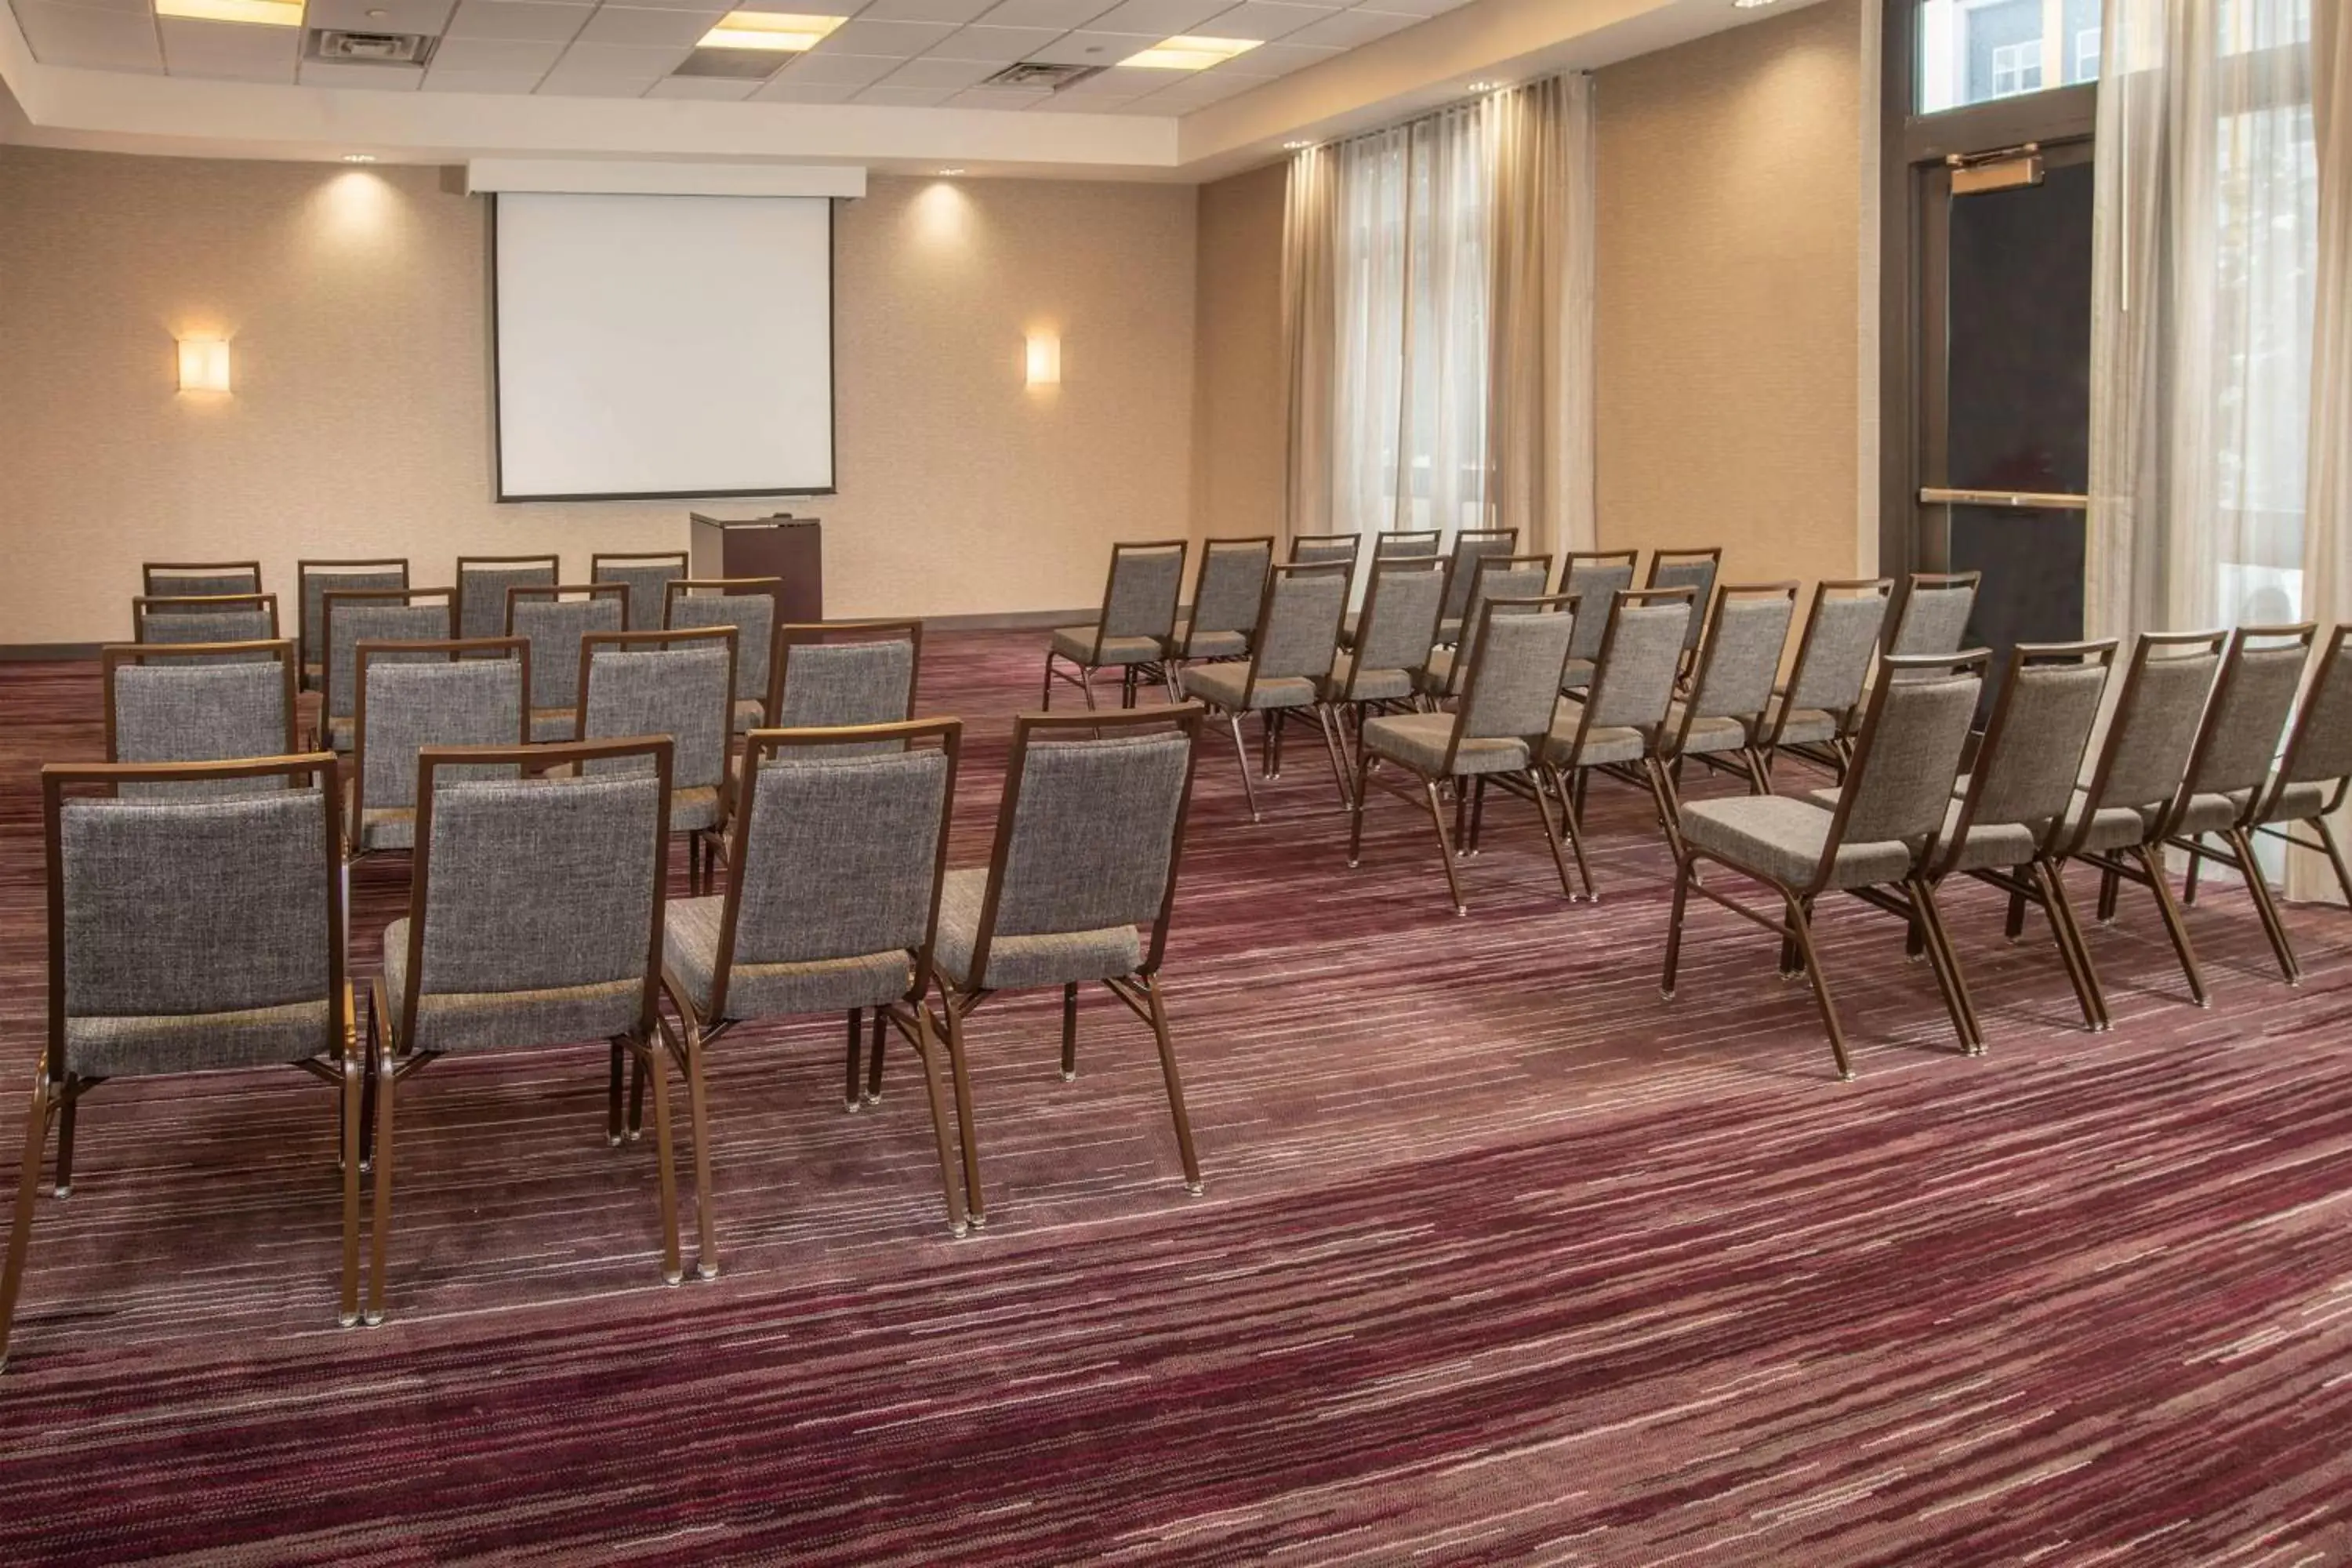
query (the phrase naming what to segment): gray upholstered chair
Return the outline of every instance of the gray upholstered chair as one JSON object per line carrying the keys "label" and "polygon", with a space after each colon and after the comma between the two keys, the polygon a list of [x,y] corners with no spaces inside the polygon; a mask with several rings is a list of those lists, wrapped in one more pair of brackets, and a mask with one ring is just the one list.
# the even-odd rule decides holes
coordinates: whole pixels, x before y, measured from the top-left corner
{"label": "gray upholstered chair", "polygon": [[626,628],[632,630],[663,629],[667,584],[690,575],[689,555],[684,551],[663,552],[593,552],[589,578],[592,583],[621,583],[628,587]]}
{"label": "gray upholstered chair", "polygon": [[464,640],[509,636],[507,620],[508,589],[517,586],[551,586],[561,582],[560,557],[551,554],[501,556],[457,556],[456,563],[456,625],[451,635]]}
{"label": "gray upholstered chair", "polygon": [[[1414,678],[1417,691],[1425,705],[1432,706],[1460,694],[1475,645],[1475,632],[1483,605],[1492,599],[1531,601],[1543,597],[1549,579],[1551,558],[1548,553],[1520,556],[1485,554],[1475,558],[1465,603],[1472,634],[1457,639],[1454,646],[1435,647]],[[1444,643],[1444,628],[1441,620],[1438,641]],[[1453,584],[1448,573],[1448,592]]]}
{"label": "gray upholstered chair", "polygon": [[[1814,903],[1822,893],[1843,892],[1923,927],[1935,977],[1964,1052],[1979,1051],[1958,969],[1926,871],[1948,813],[1963,752],[1973,721],[1989,654],[1979,650],[1949,658],[1889,660],[1889,673],[1906,677],[1878,683],[1843,793],[1832,808],[1811,799],[1767,795],[1710,799],[1685,805],[1661,992],[1675,995],[1687,896],[1694,891],[1780,937],[1783,977],[1801,970],[1810,978],[1841,1079],[1853,1077],[1845,1040],[1812,938]],[[1779,895],[1783,910],[1773,915],[1740,902],[1696,873],[1703,859],[1759,882]]]}
{"label": "gray upholstered chair", "polygon": [[1345,570],[1332,564],[1273,566],[1266,573],[1249,644],[1255,651],[1249,658],[1192,666],[1181,672],[1183,693],[1204,701],[1230,730],[1251,821],[1261,821],[1241,726],[1243,715],[1256,713],[1265,728],[1265,769],[1267,778],[1278,776],[1283,730],[1291,713],[1311,714],[1321,734],[1343,805],[1349,788],[1326,694],[1337,655],[1337,631],[1349,597],[1349,581]]}
{"label": "gray upholstered chair", "polygon": [[256,596],[264,593],[261,564],[257,561],[224,563],[142,563],[142,595],[151,597],[204,598]]}
{"label": "gray upholstered chair", "polygon": [[[688,630],[587,633],[582,639],[578,679],[584,696],[576,739],[586,742],[665,734],[673,742],[670,832],[688,835],[690,891],[708,892],[730,805],[730,755],[737,643],[736,628],[723,626]],[[645,766],[641,759],[592,766],[590,773]]]}
{"label": "gray upholstered chair", "polygon": [[[78,1100],[107,1079],[292,1064],[341,1089],[343,1248],[339,1318],[347,1326],[356,1321],[362,1068],[352,1036],[352,1003],[343,973],[344,910],[335,759],[316,753],[218,763],[49,765],[41,773],[50,932],[47,1037],[37,1068],[0,1296],[0,1366],[5,1366],[49,1129],[58,1131],[55,1194],[70,1193]],[[96,798],[68,792],[96,788],[138,798]]]}
{"label": "gray upholstered chair", "polygon": [[[2352,905],[2352,875],[2328,819],[2340,808],[2352,784],[2352,658],[2347,658],[2347,644],[2352,641],[2352,626],[2337,626],[2329,632],[2281,759],[2262,788],[2252,794],[2243,820],[2253,831],[2326,856],[2347,905]],[[2295,836],[2296,826],[2307,826],[2316,837],[2307,839]]]}
{"label": "gray upholstered chair", "polygon": [[760,577],[672,580],[667,586],[662,626],[672,630],[730,625],[738,631],[733,730],[739,734],[766,723],[772,656],[782,578]]}
{"label": "gray upholstered chair", "polygon": [[406,589],[411,585],[407,558],[375,558],[372,559],[301,559],[297,563],[297,585],[303,685],[306,689],[323,690],[325,653],[323,595],[331,590]]}
{"label": "gray upholstered chair", "polygon": [[[1202,709],[1190,704],[1116,713],[1017,715],[989,867],[948,872],[943,880],[934,959],[951,1061],[966,1060],[965,1019],[999,991],[1058,987],[1063,990],[1062,1077],[1076,1079],[1078,987],[1098,981],[1150,1027],[1157,1045],[1187,1189],[1197,1195],[1203,1188],[1159,975],[1174,899]],[[968,1093],[960,1098],[969,1224],[979,1228],[987,1219]]]}
{"label": "gray upholstered chair", "polygon": [[1173,645],[1178,601],[1183,583],[1186,541],[1115,543],[1100,616],[1092,625],[1055,629],[1052,634],[1045,667],[1042,703],[1049,710],[1055,679],[1078,685],[1089,709],[1095,705],[1093,679],[1097,669],[1115,668],[1120,673],[1122,707],[1133,707],[1139,680],[1162,678]]}
{"label": "gray upholstered chair", "polygon": [[[1350,793],[1349,868],[1360,863],[1364,806],[1373,784],[1405,800],[1426,804],[1439,845],[1451,902],[1458,916],[1467,912],[1454,864],[1456,838],[1475,837],[1477,826],[1466,818],[1473,797],[1483,806],[1484,781],[1507,780],[1535,805],[1566,897],[1574,897],[1570,872],[1537,771],[1558,698],[1559,676],[1574,630],[1574,601],[1567,595],[1509,599],[1486,597],[1459,651],[1466,671],[1455,710],[1389,715],[1370,719],[1361,729],[1355,787]],[[1390,782],[1375,771],[1384,762],[1412,776],[1418,790]],[[1450,795],[1455,820],[1454,835],[1448,836],[1444,804]]]}
{"label": "gray upholstered chair", "polygon": [[[1442,532],[1435,530],[1420,531],[1381,531],[1369,535],[1373,542],[1373,562],[1375,566],[1383,562],[1433,560],[1442,563],[1447,559],[1441,551]],[[1342,648],[1352,648],[1358,624],[1358,616],[1352,609],[1343,621],[1340,640]],[[1295,557],[1294,563],[1305,563]],[[1309,536],[1318,539],[1330,536]]]}
{"label": "gray upholstered chair", "polygon": [[1561,698],[1539,752],[1539,772],[1561,802],[1564,829],[1587,900],[1598,900],[1583,846],[1581,823],[1589,778],[1598,770],[1648,790],[1668,847],[1679,853],[1675,803],[1659,744],[1684,658],[1686,625],[1694,616],[1692,587],[1627,590],[1613,595],[1591,682],[1578,698]]}
{"label": "gray upholstered chair", "polygon": [[2087,781],[2078,790],[2055,852],[2058,861],[2082,860],[2101,873],[2098,919],[2107,924],[2115,918],[2119,883],[2126,878],[2148,889],[2197,1005],[2207,1005],[2203,979],[2162,865],[2161,853],[2221,661],[2228,633],[2214,631],[2141,635],[2133,651]]}
{"label": "gray upholstered chair", "polygon": [[[667,1081],[667,1026],[658,1014],[672,747],[667,737],[520,747],[425,748],[419,756],[418,816],[409,913],[383,931],[383,973],[373,984],[368,1032],[373,1059],[374,1201],[366,1321],[383,1319],[394,1173],[395,1086],[439,1056],[610,1040],[607,1142],[620,1145],[623,1057],[642,1062],[652,1078],[665,1281],[682,1279]],[[685,1065],[694,1144],[702,1149],[707,1135],[698,1047],[691,1037],[675,1047]],[[651,763],[632,771],[567,777],[483,778],[480,769],[585,769],[623,759]],[[707,1217],[711,1194],[698,1194]]]}
{"label": "gray upholstered chair", "polygon": [[[415,847],[419,756],[425,746],[516,746],[528,742],[527,706],[531,653],[527,638],[363,641],[354,648],[355,700],[347,845],[352,858]],[[516,769],[488,769],[481,776],[515,778]]]}
{"label": "gray upholstered chair", "polygon": [[1351,577],[1360,553],[1363,536],[1357,533],[1296,534],[1290,539],[1288,561],[1291,564],[1339,564],[1348,567]]}
{"label": "gray upholstered chair", "polygon": [[273,593],[192,598],[141,596],[133,600],[134,641],[148,645],[275,641],[279,635],[276,596]]}
{"label": "gray upholstered chair", "polygon": [[[815,1014],[847,1016],[845,1110],[879,1103],[886,1029],[894,1026],[914,1049],[923,1072],[950,1229],[960,1236],[968,1228],[940,1070],[944,1052],[926,1008],[962,726],[949,719],[813,730],[760,730],[747,736],[732,873],[725,894],[672,901],[666,911],[665,982],[689,1040],[704,1047],[744,1023]],[[969,1110],[969,1078],[959,1054],[950,1062],[957,1105]],[[874,1027],[872,1056],[860,1085],[861,1021],[870,1010]],[[710,1191],[707,1151],[698,1142],[698,1189]],[[705,1207],[701,1246],[706,1260],[718,1258]]]}
{"label": "gray upholstered chair", "polygon": [[[1348,742],[1346,720],[1352,717],[1358,730],[1373,713],[1404,710],[1415,705],[1415,675],[1426,667],[1436,646],[1437,620],[1446,580],[1444,558],[1424,556],[1374,562],[1353,647],[1337,656],[1324,688],[1325,700],[1333,708],[1343,746]],[[1350,778],[1356,763],[1352,750],[1346,754]]]}
{"label": "gray upholstered chair", "polygon": [[526,639],[530,646],[530,741],[550,742],[573,739],[578,731],[581,683],[584,671],[583,639],[591,633],[624,631],[627,623],[629,589],[620,582],[589,584],[513,585],[509,588],[503,636]]}
{"label": "gray upholstered chair", "polygon": [[[2251,822],[2280,755],[2316,634],[2315,624],[2239,627],[2232,635],[2166,837],[2189,854],[2184,901],[2195,900],[2200,861],[2210,856],[2240,871],[2284,980],[2298,985],[2301,973],[2284,923],[2252,843]],[[2222,840],[2219,851],[2205,846],[2208,834]]]}
{"label": "gray upholstered chair", "polygon": [[1257,536],[1204,540],[1190,613],[1177,622],[1171,640],[1171,654],[1164,668],[1171,702],[1181,700],[1181,673],[1183,664],[1246,658],[1274,555],[1273,536]]}
{"label": "gray upholstered chair", "polygon": [[1471,602],[1478,562],[1490,557],[1510,557],[1517,545],[1518,530],[1515,528],[1458,530],[1445,559],[1446,587],[1438,632],[1438,641],[1448,646],[1458,644]]}
{"label": "gray upholstered chair", "polygon": [[321,624],[326,658],[322,684],[323,729],[332,750],[348,752],[354,742],[357,697],[356,647],[361,641],[404,643],[443,641],[454,637],[454,596],[451,589],[330,589],[322,595]]}
{"label": "gray upholstered chair", "polygon": [[1562,680],[1562,692],[1580,691],[1590,684],[1608,621],[1608,613],[1614,595],[1633,588],[1639,554],[1637,550],[1599,552],[1573,552],[1564,554],[1558,592],[1577,601],[1577,630]]}
{"label": "gray upholstered chair", "polygon": [[1659,549],[1653,553],[1643,586],[1650,589],[1685,587],[1693,590],[1693,612],[1685,629],[1685,660],[1686,667],[1698,648],[1708,618],[1715,584],[1719,573],[1722,548],[1718,546],[1689,549]]}
{"label": "gray upholstered chair", "polygon": [[1961,647],[1982,576],[1979,571],[1947,574],[1915,573],[1909,575],[1887,647],[1890,653],[1899,656],[1954,654]]}
{"label": "gray upholstered chair", "polygon": [[1789,682],[1775,692],[1767,711],[1760,750],[1768,781],[1779,754],[1785,750],[1818,763],[1841,779],[1852,754],[1851,735],[1868,696],[1870,669],[1882,635],[1892,580],[1825,580],[1817,584]]}
{"label": "gray upholstered chair", "polygon": [[1767,584],[1729,584],[1715,595],[1687,693],[1671,704],[1658,750],[1676,784],[1689,761],[1738,773],[1754,794],[1769,793],[1759,747],[1761,723],[1771,699],[1793,614],[1799,584],[1785,582]]}
{"label": "gray upholstered chair", "polygon": [[775,719],[769,728],[799,729],[897,723],[912,718],[920,665],[922,624],[917,619],[870,619],[788,625],[776,628],[766,707]]}
{"label": "gray upholstered chair", "polygon": [[[300,751],[296,650],[291,640],[250,643],[108,646],[101,650],[107,761],[111,763],[195,763],[293,754]],[[129,783],[118,785],[118,795],[181,794],[280,788],[284,775],[264,775],[188,785]]]}

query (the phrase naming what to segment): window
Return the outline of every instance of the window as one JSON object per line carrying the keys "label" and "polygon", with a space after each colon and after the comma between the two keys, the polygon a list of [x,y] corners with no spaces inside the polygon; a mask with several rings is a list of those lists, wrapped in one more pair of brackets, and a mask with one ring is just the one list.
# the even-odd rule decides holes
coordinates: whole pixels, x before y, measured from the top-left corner
{"label": "window", "polygon": [[2075,34],[2073,68],[2068,80],[2077,83],[2094,81],[2097,79],[2100,52],[2100,32],[2097,27],[2079,31]]}
{"label": "window", "polygon": [[1917,111],[1932,113],[2097,79],[2100,60],[2101,0],[1917,0]]}
{"label": "window", "polygon": [[1990,98],[2005,97],[2039,89],[2042,85],[2042,40],[2038,37],[2025,43],[1993,47],[1990,56]]}

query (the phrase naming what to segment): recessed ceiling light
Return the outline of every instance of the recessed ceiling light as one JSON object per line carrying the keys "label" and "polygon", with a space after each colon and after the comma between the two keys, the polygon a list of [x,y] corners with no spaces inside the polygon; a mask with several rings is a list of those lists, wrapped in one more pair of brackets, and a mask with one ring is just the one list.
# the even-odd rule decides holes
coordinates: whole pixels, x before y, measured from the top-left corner
{"label": "recessed ceiling light", "polygon": [[1734,8],[1748,9],[1759,8],[1774,4],[1777,0],[1733,0]]}
{"label": "recessed ceiling light", "polygon": [[154,9],[158,16],[191,19],[292,27],[301,26],[304,17],[303,0],[155,0]]}
{"label": "recessed ceiling light", "polygon": [[1211,68],[1257,47],[1263,40],[1178,36],[1120,60],[1123,67],[1178,70],[1198,70]]}
{"label": "recessed ceiling light", "polygon": [[1501,84],[1495,81],[1480,79],[1473,81],[1467,84],[1465,90],[1473,94],[1489,92],[1496,89]]}
{"label": "recessed ceiling light", "polygon": [[1307,149],[1314,144],[1310,140],[1290,140],[1282,143],[1282,149],[1287,151],[1296,151]]}
{"label": "recessed ceiling light", "polygon": [[965,168],[959,166],[940,168],[938,172],[941,176],[956,176],[965,174]]}
{"label": "recessed ceiling light", "polygon": [[726,15],[699,39],[699,47],[762,50],[776,52],[803,52],[814,47],[847,20],[841,16],[776,13],[754,10],[738,10]]}
{"label": "recessed ceiling light", "polygon": [[341,161],[347,163],[357,164],[367,164],[378,162],[375,155],[364,153],[350,153],[342,155]]}

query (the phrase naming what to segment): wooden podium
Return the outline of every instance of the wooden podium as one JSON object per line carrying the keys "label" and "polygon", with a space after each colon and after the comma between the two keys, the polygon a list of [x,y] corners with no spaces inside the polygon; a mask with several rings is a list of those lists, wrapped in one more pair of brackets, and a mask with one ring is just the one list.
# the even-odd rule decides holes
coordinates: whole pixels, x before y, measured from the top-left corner
{"label": "wooden podium", "polygon": [[691,514],[689,572],[694,578],[776,577],[782,580],[777,605],[777,623],[814,623],[824,619],[821,520],[781,514],[753,519],[724,519],[696,513]]}

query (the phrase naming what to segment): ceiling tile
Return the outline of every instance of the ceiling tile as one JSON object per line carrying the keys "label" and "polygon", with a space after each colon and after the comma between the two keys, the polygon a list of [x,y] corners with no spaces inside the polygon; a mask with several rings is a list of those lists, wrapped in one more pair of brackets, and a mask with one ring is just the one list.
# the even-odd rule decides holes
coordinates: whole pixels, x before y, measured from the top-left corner
{"label": "ceiling tile", "polygon": [[1073,101],[1103,103],[1124,100],[1155,91],[1166,85],[1168,73],[1153,70],[1112,68],[1101,74],[1057,90],[1055,95],[1058,99]]}
{"label": "ceiling tile", "polygon": [[581,75],[601,75],[620,78],[641,78],[646,80],[669,74],[691,51],[689,45],[656,47],[579,41],[569,46],[554,68]]}
{"label": "ceiling tile", "polygon": [[1211,37],[1267,40],[1279,38],[1337,14],[1328,8],[1265,0],[1250,0],[1244,4],[1225,8],[1202,25],[1201,33]]}
{"label": "ceiling tile", "polygon": [[831,55],[808,52],[785,67],[778,79],[807,85],[832,85],[862,87],[879,80],[903,62],[899,58],[880,56]]}
{"label": "ceiling tile", "polygon": [[1443,14],[1467,4],[1471,0],[1370,0],[1369,8],[1385,12],[1412,15],[1425,17]]}
{"label": "ceiling tile", "polygon": [[238,26],[167,17],[155,19],[166,68],[173,76],[294,83],[303,35],[299,29]]}
{"label": "ceiling tile", "polygon": [[491,94],[529,94],[536,89],[545,75],[543,71],[447,70],[436,64],[429,68],[420,90],[426,92],[467,92]]}
{"label": "ceiling tile", "polygon": [[1049,90],[979,86],[959,92],[946,101],[948,107],[1011,110],[1025,109],[1040,103],[1053,95]]}
{"label": "ceiling tile", "polygon": [[1173,84],[1149,97],[1149,101],[1175,112],[1184,112],[1252,89],[1265,84],[1265,78],[1226,77],[1213,70]]}
{"label": "ceiling tile", "polygon": [[829,104],[848,101],[859,89],[859,85],[802,81],[795,83],[778,78],[761,85],[753,96],[753,101]]}
{"label": "ceiling tile", "polygon": [[1173,108],[1160,105],[1155,95],[1107,108],[1106,112],[1123,115],[1162,117],[1172,117],[1177,112]]}
{"label": "ceiling tile", "polygon": [[1230,8],[1229,0],[1125,0],[1087,25],[1092,30],[1151,36],[1156,40],[1181,35],[1221,36],[1199,26],[1211,16]]}
{"label": "ceiling tile", "polygon": [[606,5],[599,9],[577,36],[580,42],[643,46],[695,45],[725,13],[723,9],[693,11]]}
{"label": "ceiling tile", "polygon": [[877,85],[862,89],[854,101],[859,103],[915,108],[930,107],[943,103],[950,94],[948,89],[896,88],[886,85]]}
{"label": "ceiling tile", "polygon": [[301,85],[386,91],[415,91],[425,73],[417,68],[390,66],[357,65],[304,60],[300,65],[298,79]]}
{"label": "ceiling tile", "polygon": [[323,27],[366,32],[437,35],[447,26],[453,0],[308,0],[304,16],[305,27]]}
{"label": "ceiling tile", "polygon": [[136,68],[153,72],[163,68],[152,16],[53,4],[39,0],[16,0],[15,7],[21,28],[37,60],[47,65],[103,68]]}
{"label": "ceiling tile", "polygon": [[1329,13],[1285,37],[1285,42],[1351,48],[1419,24],[1423,17],[1360,7],[1351,10]]}
{"label": "ceiling tile", "polygon": [[741,100],[765,84],[763,79],[668,77],[658,81],[644,95],[649,98],[686,99],[711,100]]}
{"label": "ceiling tile", "polygon": [[933,22],[961,24],[970,22],[990,8],[996,0],[874,0],[856,15],[859,20]]}
{"label": "ceiling tile", "polygon": [[568,73],[561,66],[545,77],[535,90],[537,95],[594,98],[635,98],[643,96],[653,81],[662,79],[658,74],[649,77],[617,75],[608,71],[583,71]]}
{"label": "ceiling tile", "polygon": [[147,16],[152,15],[152,0],[54,0],[54,3],[66,5],[74,8],[110,10]]}
{"label": "ceiling tile", "polygon": [[1229,75],[1265,78],[1278,77],[1330,58],[1343,51],[1334,47],[1322,47],[1278,42],[1267,44],[1212,68],[1215,72]]}
{"label": "ceiling tile", "polygon": [[537,0],[461,0],[444,37],[565,42],[574,37],[594,9],[593,5],[537,4]]}
{"label": "ceiling tile", "polygon": [[[703,13],[722,12],[734,6],[719,4],[717,0],[629,0],[633,7],[683,10]],[[792,11],[815,10],[833,15],[845,14],[853,7],[845,3],[837,5],[814,4],[808,0],[791,5],[763,5],[755,0],[734,0],[742,8],[752,8]]]}
{"label": "ceiling tile", "polygon": [[882,84],[897,88],[941,89],[958,90],[973,86],[993,72],[997,68],[988,63],[918,58],[906,63],[882,80]]}
{"label": "ceiling tile", "polygon": [[953,24],[852,20],[832,33],[810,53],[813,57],[829,54],[887,56],[906,58],[919,55],[955,32]]}
{"label": "ceiling tile", "polygon": [[542,75],[554,65],[566,47],[561,41],[446,37],[439,44],[432,58],[429,74],[437,74],[444,70],[468,72],[530,72]]}
{"label": "ceiling tile", "polygon": [[1110,67],[1162,41],[1164,35],[1139,35],[1082,30],[1072,32],[1043,49],[1034,51],[1024,58],[1037,61]]}
{"label": "ceiling tile", "polygon": [[985,25],[1009,26],[1049,26],[1065,29],[1085,25],[1112,7],[1118,0],[1003,0],[979,19]]}
{"label": "ceiling tile", "polygon": [[1063,34],[1057,29],[975,26],[963,27],[926,52],[926,58],[983,61],[1002,65],[1030,58],[1030,51],[1049,46]]}

